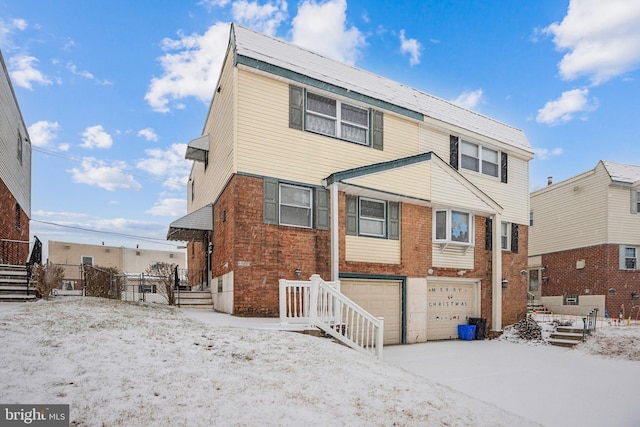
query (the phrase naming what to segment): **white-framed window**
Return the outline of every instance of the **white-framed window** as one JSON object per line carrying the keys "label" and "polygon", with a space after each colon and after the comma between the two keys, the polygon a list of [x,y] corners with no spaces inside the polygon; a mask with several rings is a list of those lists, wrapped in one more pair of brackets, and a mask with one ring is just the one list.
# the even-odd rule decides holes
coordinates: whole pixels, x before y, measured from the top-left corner
{"label": "white-framed window", "polygon": [[640,213],[640,190],[636,189],[632,189],[631,192],[631,212],[636,214]]}
{"label": "white-framed window", "polygon": [[467,141],[461,139],[460,146],[460,166],[464,169],[476,172],[493,177],[499,177],[500,165],[499,152],[495,150]]}
{"label": "white-framed window", "polygon": [[359,234],[361,235],[381,237],[386,237],[386,225],[387,221],[386,208],[386,204],[384,201],[360,197],[359,202]]}
{"label": "white-framed window", "polygon": [[447,209],[436,209],[434,212],[433,231],[434,241],[440,243],[448,243],[465,244],[469,245],[473,244],[473,215],[469,212]]}
{"label": "white-framed window", "polygon": [[369,110],[362,108],[311,92],[307,92],[306,97],[306,106],[305,129],[306,130],[364,145],[369,145]]}
{"label": "white-framed window", "polygon": [[288,184],[279,184],[279,224],[307,228],[312,228],[313,220],[312,208],[313,199],[312,188],[296,186]]}
{"label": "white-framed window", "polygon": [[510,223],[506,222],[501,222],[501,249],[504,250],[510,250],[510,237],[511,231],[510,233],[511,226],[510,228]]}
{"label": "white-framed window", "polygon": [[619,251],[620,249],[620,269],[625,270],[638,270],[638,253],[639,247],[635,246],[629,246],[621,245]]}

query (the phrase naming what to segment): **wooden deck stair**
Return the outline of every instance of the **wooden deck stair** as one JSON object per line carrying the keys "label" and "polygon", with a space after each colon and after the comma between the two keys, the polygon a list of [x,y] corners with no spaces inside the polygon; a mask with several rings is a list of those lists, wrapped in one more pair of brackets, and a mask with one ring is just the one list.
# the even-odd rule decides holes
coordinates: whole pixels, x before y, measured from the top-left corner
{"label": "wooden deck stair", "polygon": [[20,265],[14,265],[0,264],[0,301],[17,301],[19,302],[36,300],[35,289],[28,286],[28,279],[26,266]]}

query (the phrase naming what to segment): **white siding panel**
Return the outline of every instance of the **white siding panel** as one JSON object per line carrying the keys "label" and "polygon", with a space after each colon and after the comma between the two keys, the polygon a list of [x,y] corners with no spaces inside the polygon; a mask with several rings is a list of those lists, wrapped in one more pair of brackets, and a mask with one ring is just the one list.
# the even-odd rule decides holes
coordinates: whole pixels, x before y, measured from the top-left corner
{"label": "white siding panel", "polygon": [[427,302],[426,298],[427,292],[427,283],[426,278],[421,278],[407,278],[406,291],[406,316],[407,324],[406,328],[407,332],[406,334],[407,344],[411,344],[421,342],[426,342],[427,308]]}
{"label": "white siding panel", "polygon": [[449,158],[450,142],[450,138],[449,134],[432,128],[429,128],[424,125],[420,126],[419,141],[419,148],[420,152],[433,152],[447,162]]}
{"label": "white siding panel", "polygon": [[[529,228],[529,255],[531,256],[606,243],[607,239],[607,193],[609,178],[605,170],[600,167],[595,170],[535,192],[531,194],[531,208],[534,218],[533,226]],[[629,203],[627,203],[627,213],[629,210]]]}
{"label": "white siding panel", "polygon": [[467,269],[472,270],[474,267],[474,247],[469,247],[457,245],[449,245],[445,248],[439,244],[432,244],[432,261],[434,267],[450,268]]}
{"label": "white siding panel", "polygon": [[210,133],[209,166],[205,172],[203,162],[194,162],[191,177],[196,182],[196,194],[193,203],[191,203],[190,188],[188,190],[189,197],[188,210],[190,212],[216,200],[220,195],[231,176],[236,170],[234,164],[234,131],[235,125],[234,118],[236,105],[235,92],[236,69],[233,65],[233,57],[231,53],[227,58],[221,75],[220,82],[221,91],[215,93],[203,133]]}
{"label": "white siding panel", "polygon": [[475,195],[471,190],[461,183],[452,178],[450,174],[434,163],[432,170],[432,200],[435,206],[444,207],[457,207],[472,211],[478,211],[487,212],[489,208],[487,204]]}
{"label": "white siding panel", "polygon": [[400,264],[401,260],[401,246],[399,240],[380,239],[374,238],[346,235],[345,256],[346,261],[366,262],[373,263],[396,264]]}
{"label": "white siding panel", "polygon": [[640,213],[631,213],[631,188],[614,185],[608,187],[608,239],[608,243],[621,244],[629,244],[640,245]]}
{"label": "white siding panel", "polygon": [[345,181],[350,184],[406,196],[427,200],[431,199],[431,173],[432,165],[429,161],[417,164],[399,168],[381,173],[350,179]]}
{"label": "white siding panel", "polygon": [[335,172],[360,166],[391,160],[416,154],[418,147],[418,124],[391,114],[384,113],[384,150],[378,150],[333,138],[288,128],[288,107],[289,85],[284,82],[272,79],[240,69],[238,74],[239,78],[238,117],[238,171],[263,176],[277,177],[281,179],[317,185],[325,178]]}

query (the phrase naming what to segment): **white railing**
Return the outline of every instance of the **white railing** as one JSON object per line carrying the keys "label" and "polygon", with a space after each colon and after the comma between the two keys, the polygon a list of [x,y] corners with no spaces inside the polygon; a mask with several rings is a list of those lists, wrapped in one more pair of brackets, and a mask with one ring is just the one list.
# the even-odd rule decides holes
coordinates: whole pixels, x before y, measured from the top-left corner
{"label": "white railing", "polygon": [[384,322],[384,318],[376,318],[340,292],[340,281],[326,282],[321,279],[319,275],[312,275],[309,281],[290,281],[283,279],[279,280],[280,288],[280,319],[283,324],[306,324],[312,327],[317,327],[329,335],[356,350],[373,355],[382,360]]}

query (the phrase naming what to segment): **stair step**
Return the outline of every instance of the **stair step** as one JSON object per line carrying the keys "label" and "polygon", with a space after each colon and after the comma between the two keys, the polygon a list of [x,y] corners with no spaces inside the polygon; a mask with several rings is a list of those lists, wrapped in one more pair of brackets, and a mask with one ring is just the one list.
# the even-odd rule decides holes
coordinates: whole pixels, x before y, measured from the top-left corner
{"label": "stair step", "polygon": [[[17,285],[0,285],[0,292],[7,292],[16,291],[25,292],[27,291],[27,287],[26,282],[23,286]],[[36,288],[32,286],[28,288],[30,292],[34,292]]]}
{"label": "stair step", "polygon": [[556,339],[573,340],[578,341],[582,341],[583,337],[582,333],[571,333],[557,332],[553,332],[555,333],[551,333],[550,337]]}
{"label": "stair step", "polygon": [[26,269],[15,270],[13,269],[4,269],[0,268],[0,276],[22,276],[26,277],[27,273]]}
{"label": "stair step", "polygon": [[556,327],[556,332],[569,333],[576,333],[582,335],[583,331],[583,328],[566,326],[560,326]]}
{"label": "stair step", "polygon": [[16,279],[12,278],[10,279],[4,278],[0,278],[0,286],[4,285],[19,284],[24,284],[26,287],[27,282],[28,282],[26,278],[22,279]]}
{"label": "stair step", "polygon": [[0,301],[24,301],[36,299],[36,296],[33,294],[25,295],[27,294],[19,294],[14,293],[10,294],[0,294]]}
{"label": "stair step", "polygon": [[553,345],[564,347],[573,347],[580,343],[581,341],[572,340],[560,339],[553,339],[553,338],[548,340],[548,344],[549,343]]}

